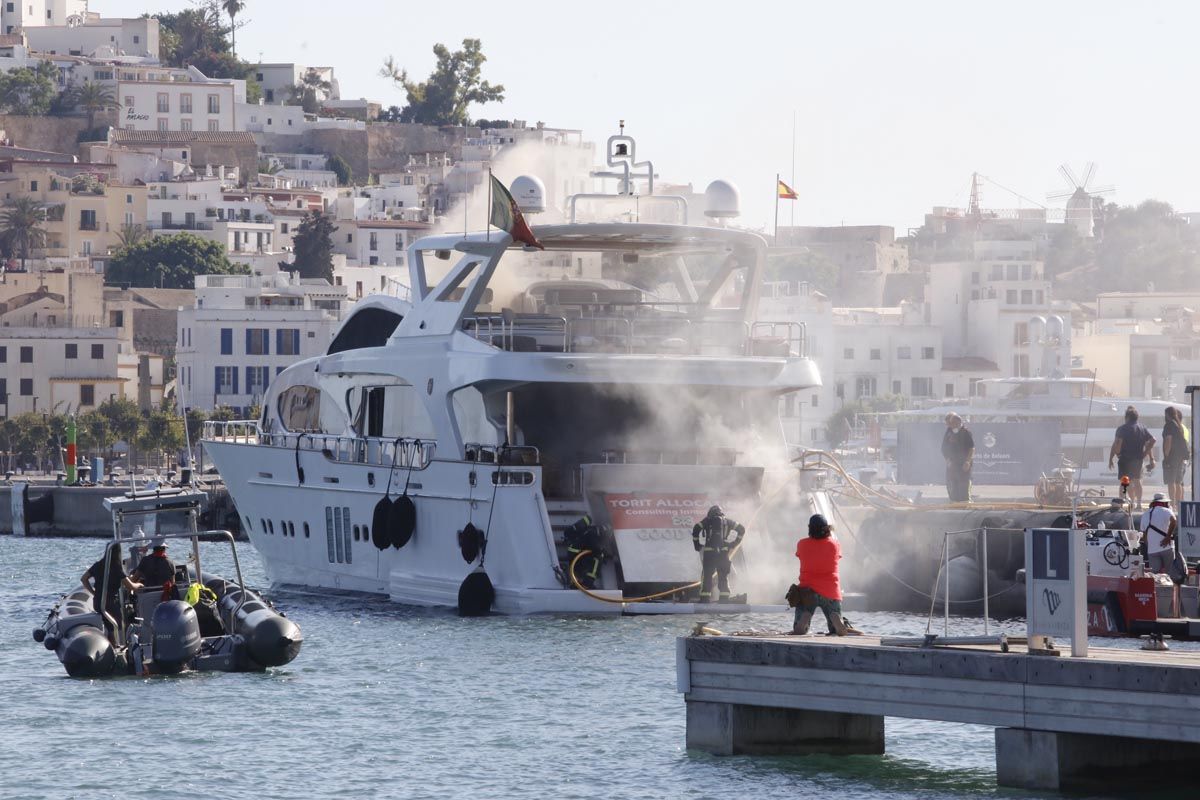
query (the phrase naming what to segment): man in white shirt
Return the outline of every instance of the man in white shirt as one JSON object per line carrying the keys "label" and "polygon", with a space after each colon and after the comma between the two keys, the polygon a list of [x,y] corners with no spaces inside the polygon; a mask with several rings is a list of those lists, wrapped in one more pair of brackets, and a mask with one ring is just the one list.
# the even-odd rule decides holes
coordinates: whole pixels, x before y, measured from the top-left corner
{"label": "man in white shirt", "polygon": [[1175,566],[1175,543],[1177,527],[1177,519],[1164,495],[1160,493],[1156,493],[1149,505],[1149,509],[1142,515],[1141,526],[1146,545],[1147,565],[1150,570],[1169,575],[1175,585],[1172,604],[1172,615],[1177,614],[1179,606],[1178,586],[1186,579],[1186,573],[1181,576]]}

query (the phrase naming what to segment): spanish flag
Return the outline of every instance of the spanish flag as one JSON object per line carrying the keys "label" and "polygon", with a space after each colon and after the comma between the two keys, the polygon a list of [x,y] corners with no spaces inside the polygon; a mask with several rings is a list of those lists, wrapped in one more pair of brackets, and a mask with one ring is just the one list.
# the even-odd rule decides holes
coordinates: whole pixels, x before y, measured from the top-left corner
{"label": "spanish flag", "polygon": [[539,242],[526,222],[515,200],[505,186],[489,172],[491,184],[491,205],[489,217],[490,224],[511,234],[514,240],[531,247],[544,250],[544,246]]}
{"label": "spanish flag", "polygon": [[777,180],[777,195],[779,199],[794,200],[798,198],[796,192],[782,180]]}

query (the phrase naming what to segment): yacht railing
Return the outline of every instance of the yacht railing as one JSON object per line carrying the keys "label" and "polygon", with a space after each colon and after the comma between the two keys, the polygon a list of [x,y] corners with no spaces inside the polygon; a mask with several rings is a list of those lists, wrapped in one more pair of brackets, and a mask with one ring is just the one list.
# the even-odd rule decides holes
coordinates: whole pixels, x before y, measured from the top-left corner
{"label": "yacht railing", "polygon": [[539,465],[541,462],[539,449],[534,446],[515,446],[495,445],[469,442],[464,445],[466,461],[481,463],[498,463],[502,465]]}
{"label": "yacht railing", "polygon": [[436,452],[436,441],[408,438],[392,438],[337,435],[318,432],[262,432],[256,420],[235,420],[231,421],[205,421],[202,438],[207,441],[264,446],[297,451],[301,450],[321,452],[327,458],[335,462],[423,470],[431,463]]}
{"label": "yacht railing", "polygon": [[481,314],[463,319],[462,330],[479,341],[508,352],[593,352],[680,355],[728,355],[786,357],[807,357],[806,327],[803,323],[767,320],[748,322],[740,320],[694,319],[681,315],[652,315],[616,313],[590,313],[567,317],[542,314],[519,314],[507,310],[498,314]]}

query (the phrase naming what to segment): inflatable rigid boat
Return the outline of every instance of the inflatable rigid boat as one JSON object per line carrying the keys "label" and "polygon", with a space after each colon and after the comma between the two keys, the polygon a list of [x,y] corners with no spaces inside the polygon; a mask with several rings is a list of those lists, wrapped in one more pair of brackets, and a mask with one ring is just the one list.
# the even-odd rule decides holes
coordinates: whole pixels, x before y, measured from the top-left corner
{"label": "inflatable rigid boat", "polygon": [[[114,538],[107,547],[101,563],[108,564],[128,547],[129,558],[122,562],[126,574],[133,572],[152,535],[155,541],[191,541],[190,564],[177,565],[172,581],[127,592],[122,586],[116,608],[106,608],[107,598],[95,604],[93,592],[82,585],[65,595],[50,612],[43,626],[34,631],[34,639],[55,652],[71,677],[101,677],[113,675],[173,674],[185,671],[254,671],[287,664],[297,656],[303,640],[299,628],[258,594],[245,587],[232,534],[226,531],[197,531],[197,521],[207,496],[189,487],[132,493],[104,500],[114,519]],[[232,550],[236,582],[201,572],[199,541],[227,541]],[[170,520],[182,516],[182,530],[171,531]],[[144,520],[149,533],[139,524],[131,534],[127,529],[131,521]],[[97,588],[104,585],[100,576],[95,576]]]}

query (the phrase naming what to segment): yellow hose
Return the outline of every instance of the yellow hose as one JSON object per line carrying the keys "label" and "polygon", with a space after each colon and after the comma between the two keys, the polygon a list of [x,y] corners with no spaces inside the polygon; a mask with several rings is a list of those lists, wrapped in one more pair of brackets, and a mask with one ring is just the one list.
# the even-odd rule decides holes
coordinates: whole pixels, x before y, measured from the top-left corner
{"label": "yellow hose", "polygon": [[616,604],[644,602],[676,594],[683,591],[700,586],[699,581],[670,590],[640,597],[632,598],[623,598],[618,600],[602,596],[591,591],[581,585],[576,576],[575,569],[577,562],[584,556],[590,554],[592,550],[583,550],[574,557],[569,566],[568,573],[574,587],[588,596],[599,601]]}

